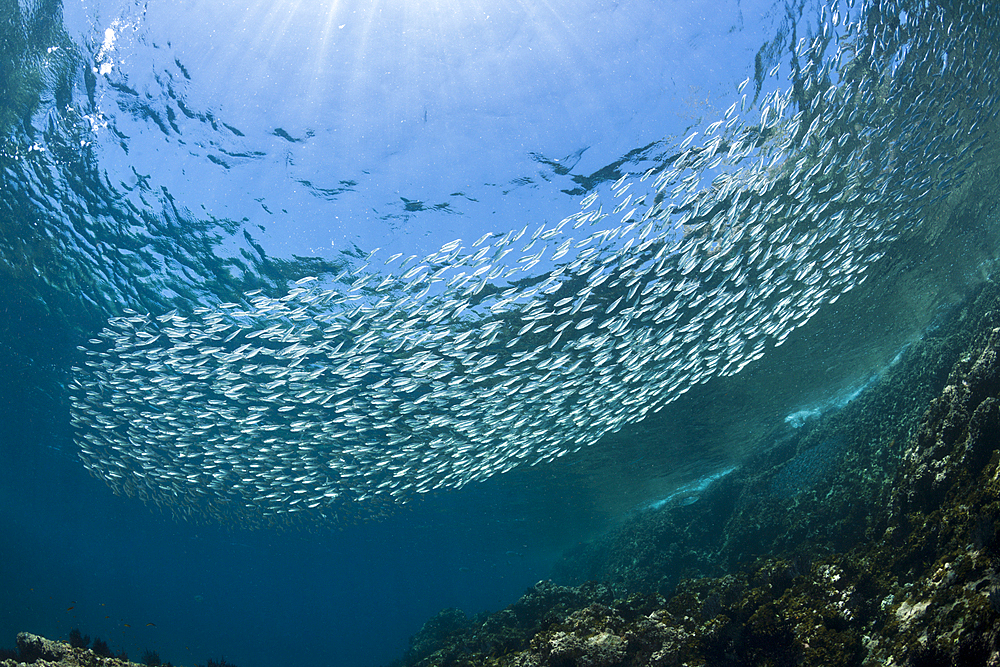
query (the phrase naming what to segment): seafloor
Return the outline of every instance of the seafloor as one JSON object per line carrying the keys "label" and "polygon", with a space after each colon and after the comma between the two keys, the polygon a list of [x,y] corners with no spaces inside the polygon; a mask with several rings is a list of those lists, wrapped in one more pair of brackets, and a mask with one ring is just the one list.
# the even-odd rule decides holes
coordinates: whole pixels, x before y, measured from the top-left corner
{"label": "seafloor", "polygon": [[899,362],[847,407],[792,432],[693,499],[689,497],[661,509],[637,514],[607,537],[567,555],[550,582],[540,582],[505,610],[472,618],[455,609],[444,610],[412,638],[410,651],[393,666],[593,667],[685,665],[936,666],[1000,665],[1000,314],[1000,285],[988,280],[962,305],[905,351]]}
{"label": "seafloor", "polygon": [[[606,537],[567,554],[548,582],[541,582],[504,610],[471,618],[455,608],[440,612],[411,639],[411,649],[392,667],[527,666],[591,667],[685,665],[943,666],[1000,665],[1000,287],[988,280],[965,302],[904,351],[899,361],[846,407],[775,438],[775,444],[698,494],[633,516]],[[24,634],[18,637],[19,656],[0,665],[127,665],[86,650]]]}

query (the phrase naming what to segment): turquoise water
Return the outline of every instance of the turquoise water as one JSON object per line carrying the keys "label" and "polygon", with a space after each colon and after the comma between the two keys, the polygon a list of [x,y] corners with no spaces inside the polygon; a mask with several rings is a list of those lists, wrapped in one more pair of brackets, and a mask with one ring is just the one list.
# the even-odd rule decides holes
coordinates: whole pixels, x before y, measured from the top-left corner
{"label": "turquoise water", "polygon": [[[548,573],[561,554],[640,509],[694,501],[703,485],[857,395],[992,272],[996,243],[992,165],[998,103],[996,18],[983,3],[778,4],[689,2],[665,14],[652,3],[525,6],[206,4],[6,3],[2,60],[0,246],[4,531],[3,577],[14,584],[5,601],[0,631],[66,636],[74,626],[138,657],[148,647],[178,665],[222,656],[242,666],[305,659],[339,665],[377,665],[399,655],[422,622],[442,608],[498,609]],[[771,492],[797,494],[832,459],[832,441],[789,462]],[[330,634],[343,638],[331,659]]]}

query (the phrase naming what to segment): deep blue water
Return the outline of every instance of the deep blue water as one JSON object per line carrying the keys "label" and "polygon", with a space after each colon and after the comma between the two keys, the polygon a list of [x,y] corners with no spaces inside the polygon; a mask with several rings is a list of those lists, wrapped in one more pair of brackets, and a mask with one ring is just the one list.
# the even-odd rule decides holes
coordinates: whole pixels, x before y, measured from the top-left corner
{"label": "deep blue water", "polygon": [[506,606],[530,583],[545,576],[555,551],[519,517],[510,517],[511,491],[492,488],[438,500],[375,524],[309,533],[249,531],[236,526],[198,526],[174,521],[134,500],[109,494],[103,483],[89,476],[65,448],[51,440],[37,441],[38,429],[8,429],[3,433],[2,506],[3,545],[0,549],[0,574],[4,581],[0,630],[10,647],[17,632],[27,629],[45,636],[66,638],[73,627],[101,638],[138,661],[145,649],[157,650],[162,659],[189,665],[223,657],[238,665],[302,663],[358,665],[385,663],[406,649],[405,639],[442,608],[453,605],[470,613]]}
{"label": "deep blue water", "polygon": [[180,521],[133,498],[114,495],[80,465],[58,394],[64,374],[41,350],[58,348],[58,339],[26,311],[13,319],[12,341],[28,341],[43,363],[31,363],[14,348],[5,347],[3,394],[0,411],[0,535],[0,637],[0,646],[13,646],[16,633],[26,631],[65,640],[74,627],[139,661],[147,649],[178,665],[204,664],[210,658],[243,666],[310,662],[334,665],[374,665],[388,662],[404,653],[408,638],[442,608],[457,607],[469,614],[505,607],[534,582],[546,577],[563,550],[592,530],[599,516],[571,494],[544,498],[534,486],[546,484],[543,478],[524,475],[517,482],[494,480],[457,492],[437,495],[384,518],[355,524],[267,530]]}

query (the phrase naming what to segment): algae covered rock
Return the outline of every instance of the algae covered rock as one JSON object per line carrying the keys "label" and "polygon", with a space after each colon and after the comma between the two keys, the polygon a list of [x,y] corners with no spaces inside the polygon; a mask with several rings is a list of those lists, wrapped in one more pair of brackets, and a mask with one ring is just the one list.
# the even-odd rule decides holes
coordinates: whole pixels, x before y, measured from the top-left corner
{"label": "algae covered rock", "polygon": [[31,663],[41,660],[52,662],[58,662],[71,655],[73,651],[72,647],[68,644],[52,641],[40,636],[24,632],[17,635],[17,646],[19,655],[24,662]]}
{"label": "algae covered rock", "polygon": [[540,582],[509,608],[464,624],[452,613],[436,619],[433,628],[451,627],[444,643],[422,660],[402,664],[511,667],[659,667],[667,665],[743,666],[758,665],[896,667],[1000,665],[1000,326],[1000,286],[990,283],[962,318],[965,328],[912,346],[896,369],[849,406],[779,444],[704,492],[698,504],[678,504],[636,516],[586,551],[578,551],[562,574],[574,568],[606,580],[571,586]]}
{"label": "algae covered rock", "polygon": [[70,643],[55,641],[30,633],[22,632],[17,635],[17,659],[8,659],[0,662],[0,667],[21,667],[25,665],[34,665],[42,667],[139,667],[135,664],[122,659],[101,655],[86,647],[74,647]]}

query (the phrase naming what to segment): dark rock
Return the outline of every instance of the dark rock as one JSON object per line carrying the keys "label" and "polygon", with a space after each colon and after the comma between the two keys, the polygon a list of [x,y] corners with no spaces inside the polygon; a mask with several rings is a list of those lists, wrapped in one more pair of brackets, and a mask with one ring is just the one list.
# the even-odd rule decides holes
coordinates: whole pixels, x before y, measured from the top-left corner
{"label": "dark rock", "polygon": [[17,646],[21,660],[27,663],[31,663],[41,660],[58,662],[71,653],[71,647],[64,643],[52,641],[40,636],[28,633],[19,633],[17,637]]}

